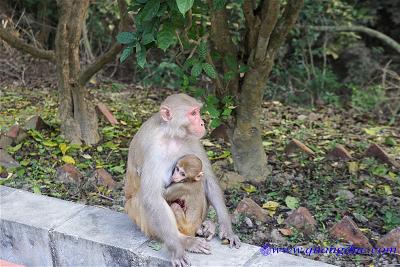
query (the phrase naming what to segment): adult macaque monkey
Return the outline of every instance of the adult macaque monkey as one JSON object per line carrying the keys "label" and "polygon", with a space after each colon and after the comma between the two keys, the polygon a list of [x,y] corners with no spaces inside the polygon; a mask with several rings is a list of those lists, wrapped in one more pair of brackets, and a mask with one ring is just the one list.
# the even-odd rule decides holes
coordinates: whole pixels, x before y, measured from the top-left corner
{"label": "adult macaque monkey", "polygon": [[205,133],[205,126],[200,114],[201,103],[186,94],[178,94],[167,97],[161,105],[159,111],[143,124],[131,142],[128,155],[125,189],[125,208],[129,216],[140,228],[147,235],[158,238],[165,243],[167,248],[171,252],[172,266],[190,266],[190,262],[185,254],[185,250],[200,253],[210,254],[210,246],[204,239],[187,236],[179,233],[173,212],[163,197],[163,193],[171,178],[172,169],[176,160],[187,154],[193,154],[200,158],[203,164],[203,179],[206,196],[209,202],[216,210],[220,226],[219,231],[219,237],[229,239],[230,246],[240,247],[240,240],[232,231],[231,221],[225,204],[222,191],[217,183],[207,156],[199,140]]}
{"label": "adult macaque monkey", "polygon": [[185,155],[178,160],[174,168],[171,179],[171,183],[166,189],[164,196],[166,200],[170,205],[175,216],[179,232],[189,236],[194,236],[197,234],[204,237],[208,240],[212,239],[215,233],[215,224],[210,221],[204,221],[207,215],[208,205],[202,180],[203,173],[201,160],[196,155]]}

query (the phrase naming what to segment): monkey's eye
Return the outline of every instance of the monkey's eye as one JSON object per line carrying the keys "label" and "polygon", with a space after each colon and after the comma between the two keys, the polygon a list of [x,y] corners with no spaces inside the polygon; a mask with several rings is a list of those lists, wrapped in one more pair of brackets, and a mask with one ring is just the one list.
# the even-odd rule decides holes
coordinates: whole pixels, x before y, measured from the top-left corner
{"label": "monkey's eye", "polygon": [[191,114],[192,116],[196,116],[197,112],[196,110],[192,111]]}
{"label": "monkey's eye", "polygon": [[183,177],[185,177],[185,172],[180,172],[180,175]]}

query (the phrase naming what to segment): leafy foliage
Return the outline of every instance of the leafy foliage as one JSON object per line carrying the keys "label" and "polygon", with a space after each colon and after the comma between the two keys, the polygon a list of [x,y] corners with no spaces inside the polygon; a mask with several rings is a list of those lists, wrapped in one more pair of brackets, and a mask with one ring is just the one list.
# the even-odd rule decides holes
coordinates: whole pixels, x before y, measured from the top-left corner
{"label": "leafy foliage", "polygon": [[[120,61],[123,62],[135,51],[138,65],[143,68],[147,63],[147,51],[154,46],[165,51],[179,43],[182,49],[191,51],[189,55],[185,59],[184,65],[179,64],[179,59],[175,59],[178,64],[172,65],[177,73],[178,79],[182,82],[181,86],[184,91],[194,92],[196,96],[203,97],[206,103],[205,109],[211,116],[212,120],[211,125],[214,127],[220,124],[222,118],[227,119],[233,107],[233,103],[227,104],[226,99],[215,101],[208,97],[209,93],[195,86],[205,76],[212,79],[218,79],[219,75],[216,70],[209,55],[209,51],[207,39],[204,34],[204,30],[206,26],[203,26],[204,18],[190,15],[190,19],[187,15],[189,9],[201,16],[207,13],[207,6],[200,2],[195,2],[191,0],[162,1],[158,0],[151,0],[147,1],[136,1],[132,2],[130,9],[136,12],[135,21],[136,30],[134,33],[124,32],[118,34],[117,41],[125,46],[124,50],[120,57]],[[245,71],[245,68],[238,69],[238,65],[235,61],[232,65],[231,75],[225,75],[224,78],[228,80],[233,78],[239,71]],[[202,27],[200,31],[196,31],[189,23],[193,24],[192,18],[201,23]],[[221,8],[225,5],[225,1],[216,1],[216,8]],[[232,96],[229,102],[233,102]]]}

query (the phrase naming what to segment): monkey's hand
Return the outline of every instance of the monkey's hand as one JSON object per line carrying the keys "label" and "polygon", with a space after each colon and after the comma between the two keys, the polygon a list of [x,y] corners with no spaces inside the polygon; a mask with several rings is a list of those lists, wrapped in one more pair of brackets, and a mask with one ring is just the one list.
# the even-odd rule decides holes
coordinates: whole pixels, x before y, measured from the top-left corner
{"label": "monkey's hand", "polygon": [[207,220],[202,223],[201,227],[197,230],[196,234],[205,238],[206,238],[207,241],[210,241],[214,236],[216,232],[216,227],[215,223],[209,220]]}
{"label": "monkey's hand", "polygon": [[236,247],[234,248],[239,248],[241,244],[239,237],[233,233],[231,227],[227,227],[223,224],[221,224],[219,228],[219,235],[220,239],[226,239],[229,241],[229,245],[231,249],[234,245]]}

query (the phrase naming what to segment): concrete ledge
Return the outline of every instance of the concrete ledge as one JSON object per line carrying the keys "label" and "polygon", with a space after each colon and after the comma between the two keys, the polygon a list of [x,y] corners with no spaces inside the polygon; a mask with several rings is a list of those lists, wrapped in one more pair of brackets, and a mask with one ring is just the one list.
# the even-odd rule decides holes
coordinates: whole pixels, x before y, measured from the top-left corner
{"label": "concrete ledge", "polygon": [[[6,187],[0,185],[0,259],[28,266],[158,266],[170,266],[168,254],[164,246],[160,251],[156,251],[149,247],[149,241],[129,219],[126,214],[112,211],[107,209],[87,206],[31,193]],[[220,244],[219,240],[215,239],[211,241],[212,255],[188,254],[193,266],[332,266],[328,264],[286,254],[278,254],[263,256],[259,251],[259,247],[245,244],[239,249],[231,249]]]}

